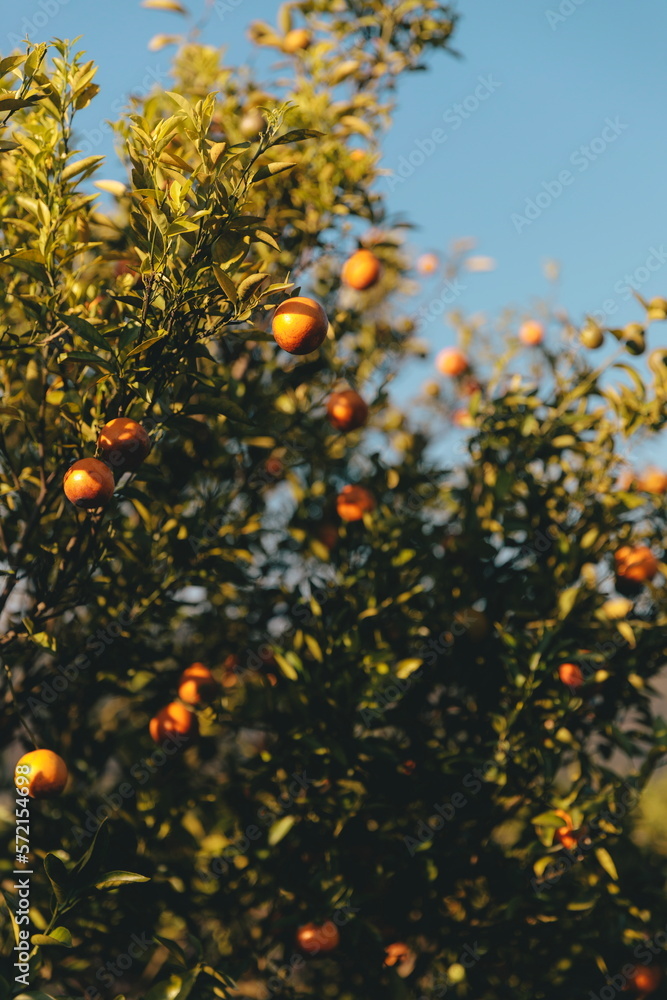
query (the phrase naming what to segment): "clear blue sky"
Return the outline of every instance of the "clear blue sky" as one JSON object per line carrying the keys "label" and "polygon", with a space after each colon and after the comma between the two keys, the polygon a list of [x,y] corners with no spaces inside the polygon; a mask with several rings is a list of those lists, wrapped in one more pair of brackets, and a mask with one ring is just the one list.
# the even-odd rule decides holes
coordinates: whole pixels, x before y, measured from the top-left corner
{"label": "clear blue sky", "polygon": [[[496,258],[495,272],[467,275],[459,303],[464,310],[496,313],[509,304],[525,310],[533,298],[549,291],[542,271],[544,260],[555,259],[563,268],[558,300],[578,319],[588,311],[612,309],[613,323],[643,318],[628,294],[625,276],[633,277],[645,296],[667,293],[667,213],[665,162],[665,123],[667,8],[664,0],[520,0],[506,4],[496,0],[464,0],[458,5],[463,17],[456,41],[462,60],[438,54],[428,74],[415,74],[403,83],[394,127],[386,138],[384,166],[412,174],[399,183],[382,180],[391,210],[416,222],[415,247],[442,251],[457,236],[475,236],[478,252]],[[154,33],[179,31],[183,23],[177,15],[141,9],[138,0],[116,0],[112,3],[83,0],[22,0],[4,9],[0,48],[9,52],[13,35],[30,34],[32,40],[83,35],[82,44],[100,66],[101,95],[87,112],[86,127],[93,135],[107,117],[113,117],[129,91],[146,89],[166,69],[172,49],[150,54],[146,44]],[[279,3],[263,0],[231,0],[223,17],[213,14],[204,40],[229,47],[229,61],[242,62],[250,51],[244,34],[249,21],[258,18],[274,20]],[[436,347],[453,339],[440,319],[426,331]],[[652,326],[649,348],[666,344],[667,323]],[[527,200],[537,201],[537,217],[524,225]],[[193,10],[203,12],[204,0],[191,0]],[[408,166],[420,160],[419,146],[428,153],[418,167]],[[111,151],[106,136],[98,149]]]}

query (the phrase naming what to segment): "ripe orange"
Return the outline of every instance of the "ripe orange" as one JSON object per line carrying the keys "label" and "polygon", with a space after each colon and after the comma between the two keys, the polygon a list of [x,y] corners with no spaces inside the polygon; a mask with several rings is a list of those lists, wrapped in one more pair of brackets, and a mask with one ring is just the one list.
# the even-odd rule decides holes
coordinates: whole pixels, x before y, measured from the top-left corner
{"label": "ripe orange", "polygon": [[544,341],[544,328],[542,323],[534,320],[528,320],[521,325],[518,336],[521,342],[527,346],[538,346]]}
{"label": "ripe orange", "polygon": [[619,548],[615,554],[616,574],[620,579],[640,583],[652,580],[658,571],[658,562],[649,547],[644,545],[634,546],[625,545]]}
{"label": "ripe orange", "polygon": [[321,305],[312,298],[297,295],[281,303],[275,310],[272,323],[272,333],[279,347],[291,354],[302,355],[311,353],[322,344],[327,334],[328,320],[325,312]]}
{"label": "ripe orange", "polygon": [[580,688],[584,683],[584,677],[582,671],[579,666],[573,663],[566,662],[561,664],[558,668],[558,673],[560,681],[574,690]]}
{"label": "ripe orange", "polygon": [[464,374],[468,369],[469,365],[467,357],[461,349],[454,347],[449,347],[440,351],[436,358],[436,366],[441,373],[445,375],[455,377]]}
{"label": "ripe orange", "polygon": [[377,257],[369,249],[359,249],[350,256],[343,265],[341,272],[341,279],[344,284],[358,291],[362,291],[371,287],[378,281],[381,271],[381,264]]}
{"label": "ripe orange", "polygon": [[572,849],[576,847],[578,843],[578,837],[576,831],[573,830],[573,821],[569,814],[565,811],[557,808],[554,813],[564,820],[564,826],[557,828],[554,835],[554,842],[557,842],[567,849]]}
{"label": "ripe orange", "polygon": [[213,700],[218,692],[219,686],[210,670],[203,663],[195,662],[183,671],[179,680],[178,695],[180,699],[190,705],[196,705]]}
{"label": "ripe orange", "polygon": [[230,688],[237,685],[239,677],[239,670],[240,664],[239,657],[235,654],[229,654],[222,663],[223,676],[222,677],[222,686],[225,688]]}
{"label": "ripe orange", "polygon": [[[62,792],[67,783],[68,777],[68,769],[63,759],[51,750],[43,749],[38,749],[27,753],[20,758],[15,769],[15,787],[21,791],[26,790],[28,795],[33,798],[42,798],[58,795]],[[28,772],[22,769],[27,766]]]}
{"label": "ripe orange", "polygon": [[334,950],[340,942],[340,935],[337,926],[331,921],[326,921],[322,926],[311,922],[298,928],[296,935],[297,944],[303,951],[309,954],[316,954],[320,952],[328,952]]}
{"label": "ripe orange", "polygon": [[460,428],[467,429],[471,428],[475,426],[475,421],[468,409],[464,408],[457,408],[452,414],[452,421],[455,426]]}
{"label": "ripe orange", "polygon": [[351,522],[362,520],[365,513],[375,510],[376,502],[371,492],[362,486],[348,484],[344,486],[337,498],[337,512],[342,521]]}
{"label": "ripe orange", "polygon": [[634,974],[630,979],[630,986],[636,992],[645,995],[652,993],[659,987],[663,978],[663,973],[661,968],[657,966],[642,966],[636,970]]}
{"label": "ripe orange", "polygon": [[103,462],[94,458],[85,458],[73,463],[66,472],[63,479],[63,486],[66,498],[79,507],[89,509],[101,507],[108,503],[114,491],[115,485],[112,470]]}
{"label": "ripe orange", "polygon": [[389,945],[385,949],[386,957],[384,961],[384,966],[391,967],[399,964],[409,957],[411,951],[407,944],[401,942],[397,942]]}
{"label": "ripe orange", "polygon": [[158,743],[168,737],[172,732],[186,736],[198,734],[198,724],[196,715],[179,702],[173,702],[162,708],[149,722],[149,732],[153,740]]}
{"label": "ripe orange", "polygon": [[364,399],[355,390],[349,389],[332,393],[328,400],[326,408],[328,420],[335,429],[344,432],[352,431],[364,426],[367,422],[369,409]]}
{"label": "ripe orange", "polygon": [[361,162],[366,158],[367,154],[365,151],[359,148],[351,149],[350,155],[350,159],[354,162]]}
{"label": "ripe orange", "polygon": [[135,420],[125,417],[119,417],[113,419],[104,425],[100,431],[97,442],[99,451],[104,461],[119,471],[132,471],[139,467],[151,450],[151,440],[145,429]]}
{"label": "ripe orange", "polygon": [[654,467],[645,470],[645,472],[637,478],[637,487],[640,491],[650,493],[661,495],[667,492],[667,474],[661,470]]}
{"label": "ripe orange", "polygon": [[288,31],[283,40],[282,46],[284,53],[293,54],[301,50],[307,49],[311,43],[312,37],[309,31],[304,28],[298,28]]}
{"label": "ripe orange", "polygon": [[420,256],[417,261],[417,269],[420,274],[424,276],[428,276],[437,272],[440,263],[439,259],[435,253],[429,252]]}

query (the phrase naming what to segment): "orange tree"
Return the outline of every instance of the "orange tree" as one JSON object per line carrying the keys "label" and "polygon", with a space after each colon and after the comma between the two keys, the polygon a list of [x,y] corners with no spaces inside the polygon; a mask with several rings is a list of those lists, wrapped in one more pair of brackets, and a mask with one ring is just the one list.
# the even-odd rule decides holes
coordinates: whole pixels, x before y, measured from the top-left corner
{"label": "orange tree", "polygon": [[[662,428],[667,394],[666,352],[654,351],[640,370],[646,326],[667,316],[667,302],[645,303],[644,324],[612,331],[552,324],[535,373],[508,376],[505,362],[523,348],[515,337],[501,360],[472,364],[472,325],[459,317],[464,364],[426,395],[428,422],[401,412],[387,394],[390,379],[422,346],[397,301],[411,287],[407,254],[379,193],[378,136],[391,117],[394,83],[436,48],[449,48],[456,15],[438,0],[304,0],[281,7],[277,25],[253,24],[250,36],[280,60],[273,85],[222,64],[220,52],[188,37],[175,56],[173,89],[140,99],[117,127],[128,181],[103,180],[102,157],[79,151],[75,114],[95,98],[94,67],[68,42],[37,46],[1,60],[0,311],[0,520],[4,754],[9,790],[3,798],[3,994],[28,997],[144,997],[148,1000],[248,996],[550,998],[659,989],[665,906],[662,859],[629,836],[638,796],[666,749],[667,732],[648,700],[664,654],[663,479],[618,478],[619,449]],[[328,319],[305,353],[285,354],[274,343],[271,314],[282,301],[301,296],[319,302]],[[279,338],[292,349],[320,318],[313,302],[284,305]],[[454,469],[439,456],[454,405],[467,435]],[[606,339],[619,346],[596,368],[588,351]]]}

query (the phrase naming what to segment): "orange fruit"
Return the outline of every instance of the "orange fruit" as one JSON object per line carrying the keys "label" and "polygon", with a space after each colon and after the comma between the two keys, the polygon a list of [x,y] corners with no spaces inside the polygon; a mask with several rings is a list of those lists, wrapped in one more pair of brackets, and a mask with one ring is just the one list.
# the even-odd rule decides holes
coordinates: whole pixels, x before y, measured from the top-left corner
{"label": "orange fruit", "polygon": [[429,252],[420,256],[417,261],[417,269],[420,274],[424,276],[428,276],[437,272],[440,264],[439,259],[435,253]]}
{"label": "orange fruit", "polygon": [[67,499],[77,506],[88,509],[96,508],[106,505],[113,494],[115,486],[113,474],[110,468],[103,462],[94,458],[85,458],[73,463],[66,472],[63,479],[63,487]]}
{"label": "orange fruit", "polygon": [[301,50],[307,49],[311,43],[312,37],[309,31],[304,28],[298,28],[288,31],[283,40],[282,46],[284,53],[293,54]]}
{"label": "orange fruit", "polygon": [[654,467],[650,467],[641,476],[637,478],[637,487],[640,491],[650,493],[661,495],[667,492],[667,474],[661,470]]}
{"label": "orange fruit", "polygon": [[196,705],[213,700],[218,692],[218,684],[210,670],[203,663],[195,662],[183,671],[179,680],[178,695],[181,700],[191,705]]}
{"label": "orange fruit", "polygon": [[359,249],[346,260],[341,271],[341,278],[343,283],[354,290],[362,291],[371,287],[378,281],[381,271],[381,264],[377,257],[369,249]]}
{"label": "orange fruit", "polygon": [[352,431],[362,427],[367,423],[369,407],[361,396],[355,390],[349,389],[335,392],[329,397],[326,407],[328,420],[335,429],[344,432]]}
{"label": "orange fruit", "polygon": [[561,682],[566,685],[575,690],[584,685],[584,676],[579,666],[573,663],[566,662],[560,665],[558,669],[558,675]]}
{"label": "orange fruit", "polygon": [[119,417],[113,419],[104,425],[100,431],[97,444],[100,453],[105,462],[119,471],[132,471],[139,467],[151,450],[151,441],[147,432],[137,421],[126,417]]}
{"label": "orange fruit", "polygon": [[38,749],[24,754],[17,763],[15,770],[15,784],[16,788],[27,793],[31,798],[43,798],[60,794],[66,786],[68,778],[68,769],[63,759],[51,750],[43,749]]}
{"label": "orange fruit", "polygon": [[661,968],[657,966],[644,966],[637,969],[630,979],[630,987],[636,992],[645,995],[652,993],[658,988],[662,981],[663,977],[663,973]]}
{"label": "orange fruit", "polygon": [[469,365],[467,357],[461,349],[454,347],[448,347],[440,351],[436,358],[436,366],[441,373],[445,375],[455,377],[464,374],[468,369]]}
{"label": "orange fruit", "polygon": [[354,162],[360,162],[366,158],[367,154],[364,150],[357,148],[350,151],[350,159]]}
{"label": "orange fruit", "polygon": [[153,740],[159,743],[173,733],[187,736],[198,734],[198,723],[195,714],[179,702],[172,702],[164,707],[149,721],[149,732]]}
{"label": "orange fruit", "polygon": [[331,921],[326,921],[322,926],[311,922],[298,928],[296,938],[297,943],[302,950],[309,954],[316,954],[320,952],[328,952],[334,950],[340,942],[340,935],[337,926]]}
{"label": "orange fruit", "polygon": [[408,945],[402,942],[397,942],[389,945],[385,949],[386,957],[383,964],[388,967],[394,966],[400,963],[410,956],[411,950]]}
{"label": "orange fruit", "polygon": [[337,513],[343,521],[350,522],[362,520],[365,513],[371,512],[376,507],[376,502],[371,492],[362,486],[348,484],[344,486],[337,498]]}
{"label": "orange fruit", "polygon": [[282,476],[284,469],[284,465],[280,458],[276,456],[270,456],[265,463],[265,469],[268,475],[274,478]]}
{"label": "orange fruit", "polygon": [[571,816],[565,811],[560,809],[556,809],[552,811],[564,820],[564,826],[557,828],[554,835],[554,842],[557,842],[567,849],[572,849],[576,847],[578,843],[578,837],[576,831],[573,830],[573,822]]}
{"label": "orange fruit", "polygon": [[296,355],[310,354],[322,344],[327,334],[328,320],[325,312],[321,305],[312,298],[301,296],[297,296],[286,300],[277,307],[273,315],[272,332],[277,344],[286,352]]}
{"label": "orange fruit", "polygon": [[658,562],[649,547],[644,545],[634,546],[625,545],[618,549],[614,556],[616,565],[616,573],[619,578],[637,583],[643,583],[652,579],[658,573]]}
{"label": "orange fruit", "polygon": [[475,426],[475,421],[468,409],[464,408],[457,408],[452,414],[452,421],[455,426],[460,428],[467,429],[471,428]]}
{"label": "orange fruit", "polygon": [[239,670],[240,664],[239,657],[235,654],[229,654],[222,663],[222,687],[229,688],[236,686],[239,678]]}
{"label": "orange fruit", "polygon": [[544,327],[542,323],[534,320],[528,320],[521,325],[518,336],[521,342],[527,346],[538,346],[544,341]]}

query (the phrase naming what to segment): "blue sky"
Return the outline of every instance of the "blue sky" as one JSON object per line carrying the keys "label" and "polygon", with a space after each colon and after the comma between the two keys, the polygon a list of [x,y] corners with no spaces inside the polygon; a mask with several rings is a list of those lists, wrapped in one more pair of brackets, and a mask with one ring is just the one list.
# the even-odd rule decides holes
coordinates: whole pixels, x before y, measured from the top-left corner
{"label": "blue sky", "polygon": [[[667,293],[667,217],[664,110],[667,76],[664,41],[667,36],[667,4],[657,0],[516,0],[512,4],[491,0],[461,0],[462,19],[456,42],[463,59],[437,54],[428,73],[415,74],[403,82],[394,126],[386,138],[383,166],[396,171],[395,179],[381,178],[391,211],[411,219],[417,227],[412,238],[416,249],[443,250],[457,237],[475,237],[478,253],[492,256],[498,263],[493,273],[467,274],[457,307],[493,315],[509,305],[527,311],[534,300],[550,291],[542,267],[551,258],[562,266],[557,300],[578,320],[587,312],[607,312],[611,322],[620,324],[643,318],[627,287],[632,281],[646,297]],[[9,52],[16,37],[29,32],[32,40],[83,35],[82,45],[100,65],[101,95],[87,112],[85,127],[99,152],[111,152],[111,142],[101,129],[105,118],[115,117],[128,92],[148,90],[156,79],[165,85],[171,49],[151,54],[146,43],[155,33],[179,31],[183,23],[177,15],[141,9],[138,0],[117,0],[112,4],[78,0],[22,0],[3,14],[0,47]],[[228,47],[230,61],[240,63],[249,55],[246,25],[256,17],[274,21],[278,3],[267,0],[228,0],[221,15],[213,12],[204,40]],[[453,332],[439,318],[426,332],[435,348],[453,340]],[[649,348],[665,345],[667,324],[652,325]],[[191,0],[193,10],[203,12],[204,0]],[[103,174],[118,175],[110,166]]]}

